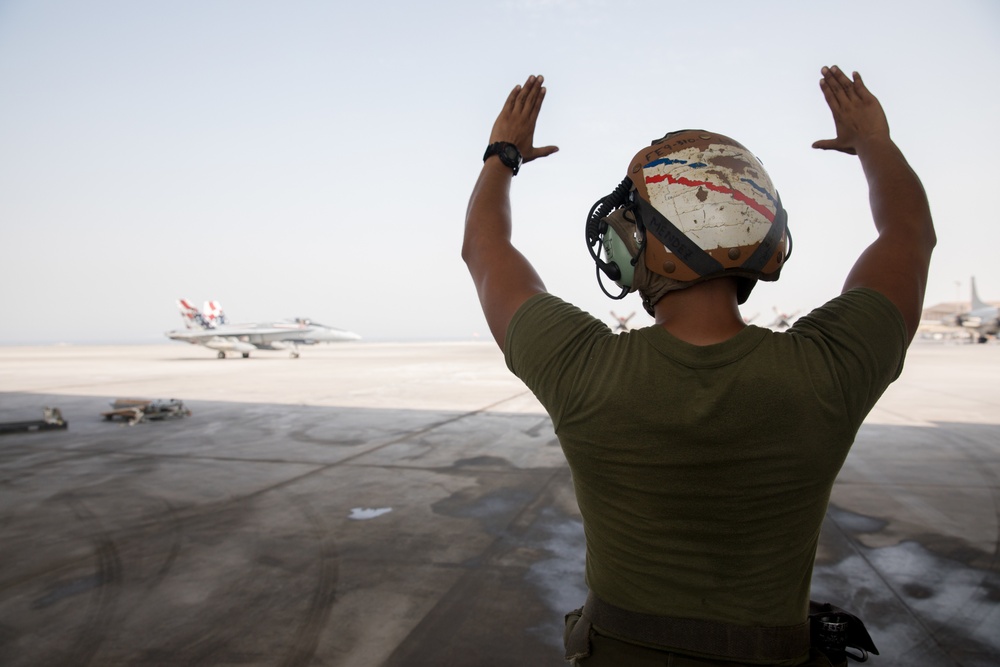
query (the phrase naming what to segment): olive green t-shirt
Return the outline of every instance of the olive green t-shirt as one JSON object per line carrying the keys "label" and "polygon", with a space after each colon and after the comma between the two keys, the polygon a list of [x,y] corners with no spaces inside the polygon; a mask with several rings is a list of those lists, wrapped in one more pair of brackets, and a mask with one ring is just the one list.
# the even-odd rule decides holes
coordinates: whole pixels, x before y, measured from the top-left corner
{"label": "olive green t-shirt", "polygon": [[586,583],[599,597],[622,608],[645,613],[762,626],[794,625],[805,620],[815,552],[832,485],[865,416],[901,370],[908,339],[900,312],[881,293],[855,288],[815,310],[782,334],[751,325],[726,342],[700,347],[681,341],[657,325],[616,335],[601,321],[550,294],[535,295],[517,311],[508,329],[504,352],[509,368],[533,391],[549,414],[571,469],[586,534]]}

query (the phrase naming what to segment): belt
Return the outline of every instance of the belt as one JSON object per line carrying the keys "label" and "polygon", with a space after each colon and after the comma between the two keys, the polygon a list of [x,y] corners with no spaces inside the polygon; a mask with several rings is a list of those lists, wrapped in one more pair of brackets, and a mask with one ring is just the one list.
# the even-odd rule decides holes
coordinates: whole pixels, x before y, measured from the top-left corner
{"label": "belt", "polygon": [[[581,618],[570,638],[570,643],[578,645],[580,641],[587,641],[589,626],[593,625],[603,634],[619,639],[656,647],[668,651],[686,652],[746,662],[773,662],[798,658],[808,653],[810,646],[809,620],[797,625],[772,627],[760,626],[747,626],[720,622],[662,616],[629,611],[602,600],[591,591],[582,612]],[[568,649],[567,655],[576,652]]]}

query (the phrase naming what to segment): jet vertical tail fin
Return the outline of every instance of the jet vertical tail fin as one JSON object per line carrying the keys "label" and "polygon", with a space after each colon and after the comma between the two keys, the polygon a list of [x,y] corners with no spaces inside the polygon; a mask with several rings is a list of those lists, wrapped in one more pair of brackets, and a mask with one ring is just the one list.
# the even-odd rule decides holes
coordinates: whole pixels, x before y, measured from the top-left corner
{"label": "jet vertical tail fin", "polygon": [[204,318],[208,324],[210,329],[220,325],[227,324],[227,319],[225,314],[219,301],[205,301],[202,313]]}
{"label": "jet vertical tail fin", "polygon": [[185,299],[181,299],[176,301],[186,328],[189,329],[207,329],[212,328],[199,310],[189,301]]}
{"label": "jet vertical tail fin", "polygon": [[989,304],[984,303],[979,297],[977,291],[974,275],[971,279],[971,309],[973,311],[986,308],[990,308]]}

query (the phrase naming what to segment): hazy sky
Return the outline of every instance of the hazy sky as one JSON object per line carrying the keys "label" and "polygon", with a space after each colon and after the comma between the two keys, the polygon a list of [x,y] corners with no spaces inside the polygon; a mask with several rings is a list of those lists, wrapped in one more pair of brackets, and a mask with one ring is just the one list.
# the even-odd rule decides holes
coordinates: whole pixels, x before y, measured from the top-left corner
{"label": "hazy sky", "polygon": [[717,2],[710,4],[619,0],[511,0],[495,2],[95,1],[0,0],[0,344],[68,342],[166,342],[162,332],[182,326],[174,301],[218,299],[233,321],[303,316],[358,332],[368,340],[463,339],[489,335],[460,253],[465,208],[494,119],[510,88],[533,73],[545,74],[548,92],[535,143],[559,145],[560,153],[525,166],[513,186],[515,241],[539,271],[549,290],[603,318],[638,311],[633,324],[648,324],[636,295],[615,303],[599,292],[584,239],[584,219],[594,201],[614,189],[634,152],[671,129],[700,126],[739,139],[764,161],[788,209],[795,250],[778,284],[759,284],[743,312],[765,325],[781,310],[807,310],[836,295],[855,257],[874,237],[863,176],[855,157],[810,149],[813,140],[833,137],[833,124],[817,84],[822,64],[859,70],[888,113],[892,133],[928,190],[939,238],[926,303],[968,298],[969,278],[975,274],[983,299],[1000,299],[1000,216],[990,194],[999,190],[1000,3],[990,0],[866,2]]}

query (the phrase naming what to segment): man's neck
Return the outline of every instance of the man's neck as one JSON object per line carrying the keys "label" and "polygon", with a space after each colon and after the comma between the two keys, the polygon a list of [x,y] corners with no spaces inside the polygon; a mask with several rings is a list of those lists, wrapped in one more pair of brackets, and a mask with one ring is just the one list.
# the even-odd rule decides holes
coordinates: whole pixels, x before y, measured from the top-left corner
{"label": "man's neck", "polygon": [[657,302],[654,308],[656,325],[661,326],[678,339],[696,345],[708,345],[722,342],[736,335],[746,327],[738,307],[736,279],[731,278],[717,278],[682,289],[669,292]]}

